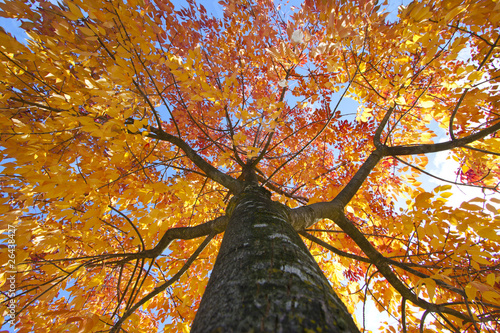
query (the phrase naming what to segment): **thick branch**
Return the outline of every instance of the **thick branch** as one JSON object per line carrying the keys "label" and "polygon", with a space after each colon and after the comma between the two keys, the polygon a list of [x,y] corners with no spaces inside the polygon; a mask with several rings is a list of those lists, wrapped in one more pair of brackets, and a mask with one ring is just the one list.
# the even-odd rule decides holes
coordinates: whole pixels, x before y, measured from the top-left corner
{"label": "thick branch", "polygon": [[386,113],[383,118],[376,130],[373,140],[375,147],[379,148],[383,145],[381,141],[381,135],[392,113],[394,109],[394,107],[390,107],[390,108]]}
{"label": "thick branch", "polygon": [[357,228],[345,215],[341,206],[328,203],[332,207],[321,207],[323,212],[331,211],[331,214],[327,215],[318,215],[317,218],[328,218],[334,221],[343,231],[347,233],[366,255],[377,268],[378,270],[387,280],[402,296],[421,308],[429,310],[433,312],[445,313],[450,314],[467,321],[471,320],[468,316],[458,311],[439,305],[430,303],[420,298],[411,291],[397,276],[392,270],[385,257],[379,252],[375,248],[363,235]]}
{"label": "thick branch", "polygon": [[[340,250],[334,247],[320,239],[308,233],[303,229],[299,234],[338,255],[358,261],[368,263],[372,263],[370,259],[360,256],[346,252]],[[391,258],[382,257],[385,263],[391,265],[396,266],[412,274],[421,278],[430,278],[429,275],[416,270],[403,263],[390,259]],[[454,287],[438,279],[432,279],[441,287],[447,289],[456,293],[464,297],[466,296],[464,291],[460,289]]]}
{"label": "thick branch", "polygon": [[235,194],[237,194],[241,192],[243,188],[243,183],[224,173],[219,170],[206,161],[199,155],[183,140],[177,137],[153,127],[149,127],[150,132],[147,136],[151,138],[157,139],[169,142],[182,149],[188,158],[210,178],[230,190]]}
{"label": "thick branch", "polygon": [[152,249],[148,251],[150,255],[147,257],[155,257],[161,254],[170,244],[173,240],[177,239],[181,239],[185,240],[192,239],[200,237],[205,236],[213,232],[216,234],[223,232],[225,229],[229,220],[229,218],[225,216],[222,216],[215,219],[205,223],[192,227],[186,227],[172,228],[167,230],[156,246]]}
{"label": "thick branch", "polygon": [[[471,319],[466,315],[457,311],[444,306],[430,303],[420,298],[411,291],[397,276],[392,270],[390,265],[402,266],[398,263],[384,257],[364,236],[357,228],[345,215],[343,211],[344,207],[342,203],[335,200],[331,202],[318,203],[290,210],[292,224],[297,231],[299,225],[306,226],[314,224],[318,220],[324,218],[332,219],[345,233],[351,237],[354,241],[366,255],[368,260],[377,267],[378,270],[387,280],[402,296],[416,305],[433,312],[446,313],[450,314],[467,321]],[[409,267],[400,267],[406,270]]]}
{"label": "thick branch", "polygon": [[348,183],[332,201],[336,205],[340,205],[343,207],[348,204],[353,197],[362,185],[370,173],[382,158],[387,155],[384,153],[385,147],[380,147],[371,153],[366,160],[358,170],[353,177]]}
{"label": "thick branch", "polygon": [[411,155],[437,152],[465,146],[466,145],[475,141],[483,138],[499,130],[500,130],[500,121],[495,124],[491,126],[480,131],[462,138],[440,143],[432,144],[424,144],[413,146],[402,146],[386,147],[387,151],[387,155],[391,156],[406,155]]}
{"label": "thick branch", "polygon": [[330,202],[322,202],[296,208],[290,210],[291,220],[292,226],[298,231],[309,227],[315,223],[320,219],[343,211],[343,209],[350,201],[359,189],[370,173],[373,169],[384,156],[386,156],[385,152],[387,147],[381,145],[379,148],[372,152],[353,177],[335,198]]}

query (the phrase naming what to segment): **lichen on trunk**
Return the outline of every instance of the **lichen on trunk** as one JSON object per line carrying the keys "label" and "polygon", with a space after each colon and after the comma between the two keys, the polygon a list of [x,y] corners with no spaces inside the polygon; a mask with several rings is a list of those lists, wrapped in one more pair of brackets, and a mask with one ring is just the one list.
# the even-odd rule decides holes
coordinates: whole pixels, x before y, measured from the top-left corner
{"label": "lichen on trunk", "polygon": [[271,201],[269,192],[257,186],[248,186],[241,194],[234,198],[228,208],[230,218],[216,262],[191,330],[192,333],[201,332],[359,332],[345,306],[334,292],[317,264],[298,234],[289,223],[289,209],[279,203]]}

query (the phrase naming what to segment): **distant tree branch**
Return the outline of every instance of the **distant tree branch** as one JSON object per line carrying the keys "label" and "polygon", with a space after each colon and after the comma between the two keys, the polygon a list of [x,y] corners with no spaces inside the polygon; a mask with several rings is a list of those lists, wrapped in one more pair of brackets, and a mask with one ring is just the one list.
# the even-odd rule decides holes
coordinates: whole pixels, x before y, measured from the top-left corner
{"label": "distant tree branch", "polygon": [[482,149],[469,146],[470,145],[464,145],[463,148],[475,151],[481,152],[487,154],[495,155],[496,156],[500,156],[500,153],[495,152]]}
{"label": "distant tree branch", "polygon": [[350,87],[352,83],[358,72],[357,68],[352,78],[349,82],[347,86],[344,90],[337,103],[333,111],[331,111],[324,126],[316,133],[312,139],[311,139],[301,148],[293,155],[273,171],[273,172],[262,185],[263,186],[277,173],[287,164],[298,156],[310,145],[323,133],[333,119],[336,112],[339,106]]}
{"label": "distant tree branch", "polygon": [[[37,295],[32,299],[25,304],[20,310],[16,311],[16,316],[18,315],[44,295],[70,277],[74,273],[83,267],[90,264],[89,261],[81,264],[70,272],[65,272],[66,276],[58,276],[35,287],[22,293],[15,295],[13,298],[19,297],[31,291],[31,290],[35,290],[45,285],[56,282],[50,286]],[[5,303],[7,302],[12,298],[8,298],[1,303]]]}
{"label": "distant tree branch", "polygon": [[11,100],[19,102],[25,104],[38,107],[46,110],[56,112],[61,112],[66,111],[68,110],[60,109],[56,108],[45,105],[39,103],[28,101],[25,100],[20,98],[14,97],[10,97]]}
{"label": "distant tree branch", "polygon": [[453,140],[455,140],[455,137],[453,127],[453,123],[459,108],[469,90],[471,90],[468,88],[464,90],[454,108],[450,117],[449,124],[449,129],[448,129],[450,137]]}
{"label": "distant tree branch", "polygon": [[394,105],[386,112],[382,120],[376,130],[374,136],[373,140],[375,147],[379,148],[379,147],[383,145],[381,141],[381,135],[394,109]]}
{"label": "distant tree branch", "polygon": [[[265,186],[277,193],[297,201],[302,204],[306,204],[307,203],[309,199],[307,198],[296,195],[292,195],[294,194],[281,189],[280,187],[276,185],[271,182],[267,182]],[[263,182],[267,180],[264,177],[259,174],[257,174],[258,181]]]}

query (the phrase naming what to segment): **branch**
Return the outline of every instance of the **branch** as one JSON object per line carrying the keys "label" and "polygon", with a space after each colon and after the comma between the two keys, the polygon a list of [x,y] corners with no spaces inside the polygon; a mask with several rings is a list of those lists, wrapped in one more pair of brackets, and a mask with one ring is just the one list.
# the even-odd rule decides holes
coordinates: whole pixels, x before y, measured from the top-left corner
{"label": "branch", "polygon": [[177,239],[181,239],[186,240],[201,237],[213,233],[217,234],[223,232],[225,229],[230,219],[226,216],[220,216],[220,217],[205,223],[192,227],[186,227],[172,228],[166,231],[165,233],[158,243],[153,249],[149,250],[151,256],[155,257],[161,254],[170,244],[173,240]]}
{"label": "branch", "polygon": [[448,129],[450,137],[453,140],[455,140],[455,137],[453,129],[453,123],[459,108],[463,100],[470,89],[468,88],[466,89],[465,89],[455,106],[455,107],[450,117],[449,124],[449,129]]}
{"label": "branch", "polygon": [[[290,210],[293,215],[301,214],[310,221],[314,221],[323,218],[327,218],[335,222],[359,247],[366,255],[368,259],[394,288],[399,292],[402,297],[410,301],[416,305],[431,312],[448,313],[466,321],[470,322],[471,318],[460,312],[442,305],[434,304],[430,303],[419,297],[401,281],[395,273],[391,270],[390,264],[401,266],[399,263],[391,261],[389,262],[364,236],[357,228],[352,221],[347,218],[344,212],[344,207],[340,201],[334,201],[318,203],[307,206],[301,207],[295,210]],[[408,267],[401,267],[407,270]]]}
{"label": "branch", "polygon": [[196,250],[189,258],[179,271],[167,281],[163,284],[155,288],[138,302],[124,313],[120,319],[114,324],[109,333],[117,333],[124,321],[134,312],[141,306],[154,297],[163,291],[178,280],[187,270],[194,261],[203,250],[213,238],[216,234],[216,232],[211,232],[205,239]]}
{"label": "branch", "polygon": [[385,147],[381,147],[372,152],[358,170],[352,178],[342,190],[338,194],[331,202],[335,202],[343,207],[348,204],[353,197],[371,172],[382,158],[386,156],[385,151]]}
{"label": "branch", "polygon": [[334,247],[320,239],[308,233],[304,230],[299,232],[299,234],[313,242],[325,248],[338,255],[359,261],[368,263],[372,263],[371,262],[368,258],[363,257],[353,254],[342,251]]}
{"label": "branch", "polygon": [[[272,177],[291,161],[295,159],[299,155],[310,145],[322,134],[329,125],[333,119],[339,106],[350,87],[352,83],[358,72],[357,68],[352,78],[349,82],[347,86],[344,90],[337,103],[333,111],[331,111],[324,126],[316,133],[314,137],[310,140],[300,149],[293,155],[282,164],[276,168],[262,185],[263,187],[266,183],[270,181]],[[268,146],[267,144],[263,152],[267,150]],[[328,103],[327,108],[329,109]],[[259,160],[260,156],[257,160]],[[283,98],[283,93],[282,96]]]}
{"label": "branch", "polygon": [[441,181],[445,182],[459,186],[465,186],[484,189],[488,189],[497,192],[498,190],[494,187],[489,187],[470,184],[454,182],[434,175],[416,166],[406,162],[398,157],[394,157],[395,159],[404,164],[428,176],[432,177]]}
{"label": "branch", "polygon": [[[267,182],[265,186],[269,188],[271,190],[277,193],[285,196],[289,198],[297,201],[302,204],[306,204],[307,203],[309,199],[305,197],[294,195],[293,194],[281,189],[280,187],[274,184],[270,181],[271,182]],[[267,180],[262,176],[259,174],[257,174],[257,180],[262,183]]]}
{"label": "branch", "polygon": [[16,101],[21,103],[26,104],[33,106],[35,106],[49,111],[58,112],[56,113],[67,111],[69,110],[60,109],[48,106],[42,104],[24,100],[24,99],[19,98],[15,97],[10,97],[10,100]]}
{"label": "branch", "polygon": [[161,132],[162,130],[161,121],[157,112],[156,111],[154,106],[149,98],[146,94],[147,93],[143,92],[141,88],[134,78],[132,81],[135,86],[148,105],[155,119],[160,130]]}
{"label": "branch", "polygon": [[243,189],[243,183],[224,173],[219,170],[206,161],[184,141],[177,137],[150,126],[147,131],[151,131],[146,136],[151,138],[169,142],[183,150],[187,157],[211,179],[227,188],[235,194],[240,193]]}
{"label": "branch", "polygon": [[462,147],[464,148],[475,151],[481,152],[487,154],[495,155],[496,156],[500,156],[500,153],[495,152],[482,149],[473,147],[466,145]]}
{"label": "branch", "polygon": [[362,234],[356,227],[345,215],[343,211],[339,211],[335,216],[325,217],[333,220],[340,228],[346,232],[361,249],[371,261],[376,266],[378,270],[397,291],[405,298],[421,308],[434,312],[447,313],[464,320],[470,322],[472,319],[460,312],[444,306],[427,302],[419,297],[402,282],[392,270],[388,263],[386,258],[379,252],[373,246]]}
{"label": "branch", "polygon": [[88,264],[89,263],[85,263],[81,264],[70,272],[66,272],[66,276],[59,276],[39,285],[32,289],[23,293],[15,295],[13,298],[8,298],[4,301],[1,303],[5,303],[11,299],[18,297],[32,290],[36,290],[42,286],[49,284],[54,281],[60,279],[60,281],[58,281],[54,284],[50,286],[25,304],[24,305],[20,310],[16,311],[15,316],[16,317],[22,312],[26,309],[32,304],[34,303],[41,297],[55,287],[60,284],[67,279],[75,272],[79,270],[81,268]]}
{"label": "branch", "polygon": [[451,140],[446,142],[433,144],[424,144],[413,146],[400,146],[386,147],[387,153],[388,156],[409,155],[422,154],[426,153],[430,153],[453,149],[454,148],[464,147],[466,145],[494,133],[500,129],[500,121],[495,124],[478,132],[459,139]]}
{"label": "branch", "polygon": [[381,141],[381,136],[382,132],[390,117],[391,116],[395,106],[391,106],[384,116],[382,120],[376,130],[373,140],[375,147],[379,148],[383,145]]}
{"label": "branch", "polygon": [[163,253],[164,250],[170,245],[173,240],[178,239],[188,240],[208,235],[213,232],[218,234],[224,231],[229,220],[228,216],[220,216],[220,217],[202,224],[192,227],[181,227],[168,229],[154,248],[134,253],[119,253],[103,254],[96,256],[86,256],[74,258],[55,259],[49,261],[51,262],[72,261],[90,259],[101,262],[107,260],[117,258],[123,258],[114,262],[115,264],[119,264],[133,260],[148,258],[155,258]]}
{"label": "branch", "polygon": [[[437,285],[448,290],[456,293],[463,297],[467,296],[464,291],[458,288],[456,288],[448,284],[441,280],[433,278],[427,274],[423,273],[412,268],[408,265],[394,260],[389,258],[383,257],[383,261],[388,264],[398,267],[412,274],[421,278],[431,278],[435,281]],[[306,232],[306,230],[301,230],[299,234],[338,255],[355,260],[372,264],[372,261],[368,258],[342,251],[334,247],[320,239]]]}
{"label": "branch", "polygon": [[143,239],[139,231],[132,221],[123,213],[112,206],[110,205],[107,206],[110,208],[126,219],[133,228],[140,240],[142,245],[142,249],[144,250],[145,248],[145,244]]}
{"label": "branch", "polygon": [[[309,227],[314,224],[318,219],[317,215],[325,217],[343,211],[343,209],[350,201],[359,189],[371,172],[382,158],[388,155],[386,152],[389,147],[382,145],[371,153],[352,178],[348,183],[332,201],[328,202],[322,202],[293,209],[291,209],[291,223],[295,230],[301,230]],[[384,118],[388,117],[392,109],[390,109]]]}

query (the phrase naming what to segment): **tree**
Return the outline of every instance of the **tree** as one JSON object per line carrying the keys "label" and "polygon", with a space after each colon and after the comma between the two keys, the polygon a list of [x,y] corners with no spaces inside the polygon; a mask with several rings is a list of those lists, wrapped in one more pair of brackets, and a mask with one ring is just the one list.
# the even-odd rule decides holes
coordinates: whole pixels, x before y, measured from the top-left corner
{"label": "tree", "polygon": [[[499,331],[500,308],[499,159],[500,153],[498,95],[500,60],[499,36],[500,4],[494,1],[416,1],[399,8],[397,17],[388,16],[387,4],[374,1],[306,1],[297,9],[267,1],[222,0],[223,14],[215,16],[191,0],[181,9],[166,1],[27,1],[11,0],[1,4],[2,16],[18,20],[28,39],[0,30],[1,187],[3,309],[14,303],[15,316],[6,316],[5,328],[15,321],[18,332],[47,331],[111,332],[188,331],[194,318],[193,332],[220,331],[357,331],[348,313],[370,298],[397,321],[385,325],[388,331]],[[437,176],[429,162],[430,153],[446,152],[456,166],[445,178]],[[480,189],[478,197],[455,203],[457,188]],[[11,272],[15,267],[15,293],[9,292]],[[355,319],[361,331],[365,324],[365,314]],[[431,189],[429,179],[441,182]],[[360,105],[343,104],[350,98]],[[15,238],[15,251],[8,248]]]}

